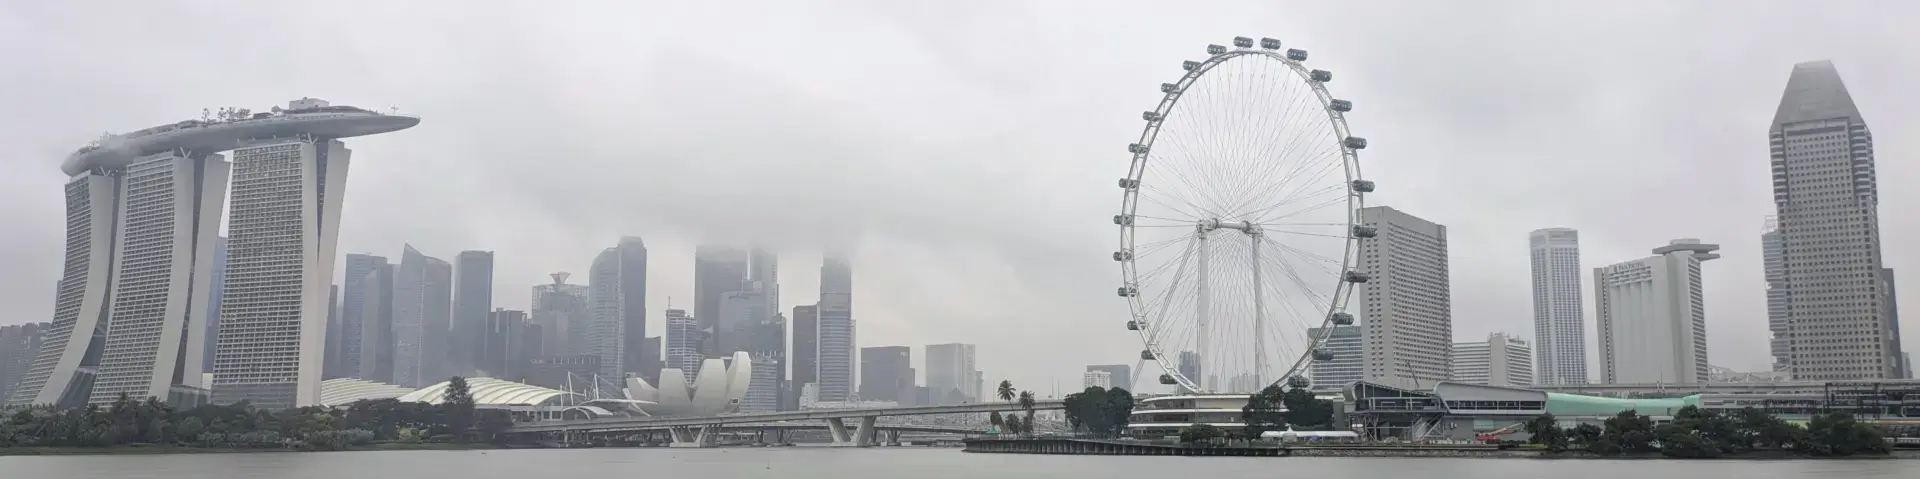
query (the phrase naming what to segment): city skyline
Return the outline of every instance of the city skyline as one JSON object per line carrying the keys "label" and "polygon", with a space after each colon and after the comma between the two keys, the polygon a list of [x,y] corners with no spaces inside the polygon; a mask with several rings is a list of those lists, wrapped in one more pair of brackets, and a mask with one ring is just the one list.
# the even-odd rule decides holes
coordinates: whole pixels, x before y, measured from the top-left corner
{"label": "city skyline", "polygon": [[[1222,21],[1116,3],[1114,26],[1075,26],[1071,36],[1025,24],[1006,25],[992,43],[913,33],[936,23],[904,11],[877,17],[834,9],[812,12],[831,25],[867,25],[841,36],[798,36],[789,25],[719,40],[699,33],[801,12],[787,5],[732,20],[671,8],[641,22],[649,54],[600,61],[564,86],[554,69],[605,50],[564,35],[507,44],[455,26],[429,26],[404,14],[376,15],[343,28],[370,44],[404,44],[432,34],[503,52],[489,58],[451,56],[408,68],[416,56],[293,41],[306,55],[299,67],[235,72],[220,59],[256,55],[193,32],[164,45],[113,40],[163,32],[154,26],[69,24],[50,6],[44,24],[0,37],[94,49],[112,40],[124,49],[30,53],[13,67],[22,88],[0,98],[21,111],[54,112],[7,124],[5,138],[22,175],[4,192],[20,277],[5,279],[3,301],[20,313],[7,323],[49,320],[61,246],[57,175],[43,165],[102,130],[124,131],[178,120],[211,105],[261,105],[306,93],[350,103],[391,102],[432,120],[417,131],[351,141],[356,156],[338,250],[396,257],[406,241],[444,258],[466,249],[497,251],[494,306],[527,311],[526,290],[552,271],[572,271],[583,284],[592,255],[624,234],[644,237],[653,251],[647,307],[648,334],[662,330],[664,304],[690,309],[692,247],[710,236],[768,239],[783,252],[784,269],[810,273],[826,243],[847,243],[861,269],[860,346],[962,342],[981,345],[982,368],[1024,386],[1075,377],[1085,364],[1129,363],[1140,345],[1112,322],[1125,311],[1110,293],[1117,276],[1106,261],[1116,166],[1106,152],[1126,142],[1141,106],[1183,59],[1233,35],[1273,35],[1310,50],[1360,106],[1353,126],[1375,142],[1363,164],[1382,189],[1367,204],[1399,207],[1450,228],[1453,261],[1454,341],[1503,330],[1530,339],[1531,303],[1521,233],[1561,225],[1582,231],[1582,270],[1642,257],[1646,247],[1682,234],[1722,243],[1724,257],[1705,272],[1712,362],[1748,372],[1770,367],[1757,221],[1773,211],[1762,137],[1794,63],[1832,57],[1876,134],[1884,210],[1897,211],[1914,200],[1890,180],[1914,175],[1915,119],[1905,87],[1919,70],[1899,36],[1873,29],[1836,30],[1833,21],[1865,12],[1818,12],[1824,23],[1800,29],[1788,14],[1682,5],[1630,19],[1587,5],[1556,13],[1488,6],[1409,6],[1408,12],[1500,32],[1489,38],[1409,39],[1406,20],[1334,21],[1368,16],[1354,6],[1249,7],[1246,18]],[[212,18],[295,32],[329,28],[332,8],[291,7],[269,14],[217,8],[172,12],[137,5],[127,9],[162,24]],[[131,88],[69,81],[110,71],[56,58],[99,58],[104,65],[206,71]],[[854,82],[837,66],[852,45],[915,60],[869,73],[901,87]],[[1920,272],[1920,255],[1899,249],[1920,233],[1920,221],[1882,217],[1887,266]],[[1565,58],[1599,54],[1629,56],[1650,71],[1692,71],[1697,75],[1638,78]],[[717,47],[777,43],[783,59],[720,60],[681,46],[698,41]],[[1557,32],[1645,31],[1646,37],[1579,44],[1516,41]],[[817,285],[803,272],[784,279],[780,309],[814,303]],[[632,89],[630,73],[668,64],[698,64],[699,76],[664,75]],[[1063,14],[1061,5],[1000,12],[1018,19]],[[501,118],[506,111],[561,120],[536,128]],[[1160,34],[1132,39],[1118,24],[1160,23]],[[1086,347],[1060,353],[1046,338],[1089,336]],[[1647,120],[1647,111],[1686,104],[1685,118]],[[1734,19],[1681,27],[1674,20],[1723,13]],[[592,18],[557,13],[591,32],[610,28]],[[729,119],[784,110],[746,128]],[[995,145],[995,155],[955,153],[968,145]],[[972,12],[935,9],[934,13],[978,23]],[[1069,37],[1111,50],[1088,54]],[[1039,68],[1059,78],[1026,82]],[[737,140],[767,134],[764,148]],[[1479,52],[1469,59],[1436,51]],[[1412,86],[1397,79],[1435,78]]]}

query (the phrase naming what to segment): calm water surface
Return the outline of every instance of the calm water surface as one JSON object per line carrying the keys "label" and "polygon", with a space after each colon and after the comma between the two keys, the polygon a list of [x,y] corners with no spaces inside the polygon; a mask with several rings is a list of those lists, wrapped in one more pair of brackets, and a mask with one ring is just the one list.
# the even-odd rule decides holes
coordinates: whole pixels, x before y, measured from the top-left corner
{"label": "calm water surface", "polygon": [[65,479],[251,479],[515,478],[660,477],[821,479],[962,478],[1023,479],[1209,478],[1238,479],[1314,476],[1329,479],[1403,479],[1408,477],[1492,479],[1839,478],[1920,478],[1920,460],[1792,461],[1697,461],[1344,458],[1201,458],[969,454],[946,448],[878,448],[874,449],[782,448],[778,449],[616,449],[212,454],[96,456],[0,457],[0,478]]}

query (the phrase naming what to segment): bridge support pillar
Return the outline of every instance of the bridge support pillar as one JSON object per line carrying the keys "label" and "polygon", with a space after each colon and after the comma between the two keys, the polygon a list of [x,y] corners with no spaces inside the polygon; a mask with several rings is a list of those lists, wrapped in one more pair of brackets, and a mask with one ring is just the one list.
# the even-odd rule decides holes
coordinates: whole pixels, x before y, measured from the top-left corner
{"label": "bridge support pillar", "polygon": [[888,446],[897,447],[901,445],[900,438],[900,431],[896,429],[897,430],[889,430],[885,432],[885,439],[886,437],[885,445]]}
{"label": "bridge support pillar", "polygon": [[856,433],[857,435],[854,442],[854,447],[869,447],[875,445],[878,430],[876,423],[878,418],[874,416],[860,417],[860,423]]}
{"label": "bridge support pillar", "polygon": [[851,445],[852,439],[846,426],[843,419],[839,418],[826,418],[829,434],[835,446]]}
{"label": "bridge support pillar", "polygon": [[719,427],[715,425],[703,425],[699,426],[677,426],[669,428],[672,441],[671,447],[696,448],[711,447],[719,433]]}

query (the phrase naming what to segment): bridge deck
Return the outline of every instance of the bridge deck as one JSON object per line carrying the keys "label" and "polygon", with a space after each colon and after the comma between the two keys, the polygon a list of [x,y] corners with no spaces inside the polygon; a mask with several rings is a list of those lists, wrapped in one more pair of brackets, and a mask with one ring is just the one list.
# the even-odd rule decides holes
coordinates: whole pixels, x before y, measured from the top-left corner
{"label": "bridge deck", "polygon": [[[739,414],[726,416],[665,418],[643,417],[630,417],[559,421],[547,421],[518,424],[508,429],[507,433],[527,433],[576,431],[640,430],[679,427],[742,424],[897,416],[1007,412],[1025,410],[1016,402],[1004,403],[984,403],[956,405],[801,411]],[[1041,400],[1034,403],[1035,410],[1058,410],[1064,407],[1061,400]]]}

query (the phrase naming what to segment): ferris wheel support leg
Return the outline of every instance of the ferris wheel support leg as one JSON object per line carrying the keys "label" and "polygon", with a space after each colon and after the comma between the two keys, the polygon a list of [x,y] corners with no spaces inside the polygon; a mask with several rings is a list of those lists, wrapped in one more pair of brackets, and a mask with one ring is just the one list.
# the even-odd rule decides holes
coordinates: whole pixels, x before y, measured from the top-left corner
{"label": "ferris wheel support leg", "polygon": [[1252,268],[1253,312],[1253,325],[1254,381],[1255,386],[1264,388],[1265,380],[1264,374],[1267,368],[1267,360],[1265,348],[1264,323],[1264,293],[1261,273],[1260,252],[1261,236],[1257,234],[1250,235],[1250,256]]}
{"label": "ferris wheel support leg", "polygon": [[1211,299],[1210,292],[1208,232],[1203,226],[1198,233],[1196,247],[1197,259],[1197,267],[1196,336],[1196,359],[1198,363],[1194,369],[1197,377],[1191,378],[1202,390],[1210,391],[1214,388],[1206,379],[1210,373],[1206,359],[1209,347],[1209,339]]}

